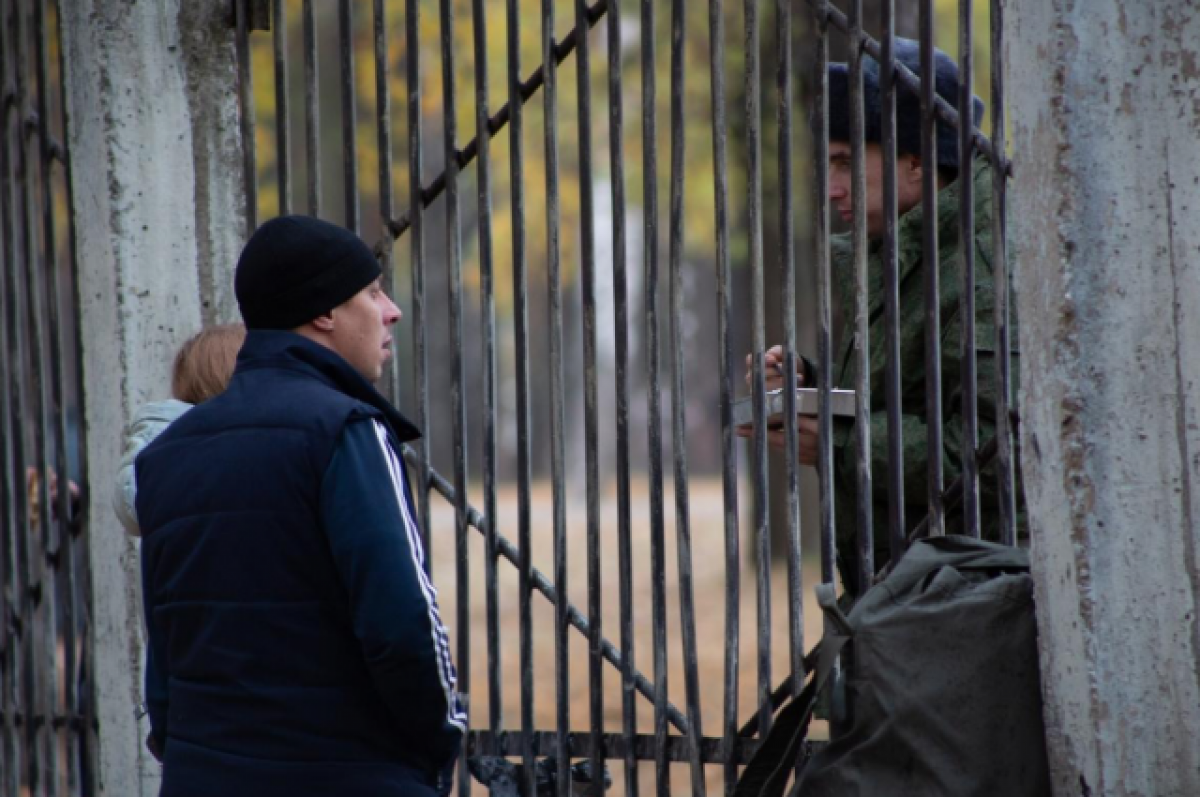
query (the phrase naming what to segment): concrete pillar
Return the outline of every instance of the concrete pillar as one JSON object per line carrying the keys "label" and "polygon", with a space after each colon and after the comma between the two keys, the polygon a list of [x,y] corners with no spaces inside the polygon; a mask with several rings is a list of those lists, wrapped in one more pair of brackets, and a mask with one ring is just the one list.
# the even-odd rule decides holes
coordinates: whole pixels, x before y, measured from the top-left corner
{"label": "concrete pillar", "polygon": [[64,5],[65,74],[80,281],[92,606],[93,677],[99,726],[98,771],[100,794],[126,797],[157,794],[158,766],[143,748],[148,724],[134,716],[142,694],[142,625],[137,541],[127,537],[113,515],[111,497],[126,424],[141,402],[168,397],[171,361],[180,344],[207,322],[234,319],[230,285],[234,259],[245,234],[240,183],[242,174],[233,36],[226,23],[228,0],[78,0]]}
{"label": "concrete pillar", "polygon": [[1011,236],[1018,261],[1023,462],[1032,530],[1047,724],[1056,795],[1200,795],[1200,568],[1200,238],[1200,10],[1192,0],[1008,0],[1005,36],[1015,181],[1010,207]]}

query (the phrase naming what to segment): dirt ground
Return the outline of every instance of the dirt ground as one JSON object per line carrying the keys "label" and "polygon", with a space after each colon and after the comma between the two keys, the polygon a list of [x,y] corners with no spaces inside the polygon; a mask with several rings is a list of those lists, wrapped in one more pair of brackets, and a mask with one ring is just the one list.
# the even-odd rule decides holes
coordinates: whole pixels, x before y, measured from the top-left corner
{"label": "dirt ground", "polygon": [[[701,698],[701,723],[706,736],[720,736],[723,717],[726,579],[723,502],[720,479],[695,479],[689,485],[693,558],[697,653]],[[458,604],[455,566],[453,507],[435,494],[432,505],[433,569],[443,616],[455,645],[461,688],[470,698],[473,729],[487,727],[487,681],[486,599],[482,535],[473,529],[469,555],[469,656],[457,649]],[[649,497],[644,479],[634,481],[633,508],[635,659],[637,668],[652,680],[652,652]],[[739,655],[737,673],[739,726],[753,714],[757,681],[758,639],[754,550],[747,547],[745,524],[750,504],[743,498]],[[504,729],[520,730],[518,579],[516,568],[502,559],[499,571],[501,698]],[[553,607],[537,592],[533,598],[534,710],[537,730],[555,730],[555,704]],[[664,488],[668,608],[669,693],[671,702],[683,711],[686,707],[679,600],[673,485],[669,481]],[[619,646],[618,503],[615,486],[603,493],[601,511],[602,629],[605,637]],[[587,614],[586,503],[583,494],[567,494],[568,598],[582,613]],[[782,559],[771,570],[771,676],[774,686],[786,675],[789,669],[787,575]],[[590,729],[586,639],[575,629],[569,631],[569,689],[570,727],[576,732]],[[553,499],[549,484],[536,484],[533,493],[533,565],[553,580]],[[815,551],[804,553],[804,649],[810,648],[820,637],[821,621],[811,590],[820,579]],[[618,733],[622,726],[620,673],[606,661],[603,689],[605,731]],[[498,493],[499,533],[517,544],[517,490],[508,485]],[[671,766],[672,794],[691,794],[690,770],[684,763]],[[653,705],[639,695],[637,715],[638,733],[653,733]],[[640,794],[653,794],[654,763],[644,761],[639,767]],[[720,765],[705,767],[708,794],[723,793]],[[617,760],[609,763],[613,796],[624,793],[623,765]],[[472,505],[482,510],[482,496],[472,491]],[[814,723],[813,737],[825,735],[823,723]],[[483,795],[487,792],[476,783],[472,794]]]}

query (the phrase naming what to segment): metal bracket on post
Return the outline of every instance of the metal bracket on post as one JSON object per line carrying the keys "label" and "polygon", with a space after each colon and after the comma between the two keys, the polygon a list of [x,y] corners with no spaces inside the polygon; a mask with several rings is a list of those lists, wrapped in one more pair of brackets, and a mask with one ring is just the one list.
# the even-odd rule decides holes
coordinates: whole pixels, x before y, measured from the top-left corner
{"label": "metal bracket on post", "polygon": [[237,4],[242,3],[247,17],[247,31],[269,31],[271,27],[271,0],[230,0],[227,13],[227,24],[232,28],[237,28]]}

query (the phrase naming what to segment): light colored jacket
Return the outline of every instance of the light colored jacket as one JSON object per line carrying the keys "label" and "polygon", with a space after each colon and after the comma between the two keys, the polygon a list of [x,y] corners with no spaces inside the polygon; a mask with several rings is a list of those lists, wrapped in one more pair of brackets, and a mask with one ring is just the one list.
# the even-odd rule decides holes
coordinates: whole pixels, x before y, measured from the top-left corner
{"label": "light colored jacket", "polygon": [[125,449],[120,465],[113,496],[113,508],[118,518],[128,533],[134,536],[141,536],[135,508],[136,488],[135,460],[139,453],[171,424],[194,406],[174,399],[145,403],[136,413],[127,435]]}

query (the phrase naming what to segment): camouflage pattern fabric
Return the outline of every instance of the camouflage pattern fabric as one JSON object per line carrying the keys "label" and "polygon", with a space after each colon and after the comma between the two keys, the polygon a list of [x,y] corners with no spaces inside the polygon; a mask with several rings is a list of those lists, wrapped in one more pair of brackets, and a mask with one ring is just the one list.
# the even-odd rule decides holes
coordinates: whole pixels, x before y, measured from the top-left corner
{"label": "camouflage pattern fabric", "polygon": [[[906,533],[928,514],[928,456],[925,349],[925,260],[923,248],[923,209],[919,204],[898,220],[900,362]],[[962,245],[960,238],[960,179],[940,190],[937,203],[939,251],[942,403],[944,487],[961,473],[964,436],[962,397],[962,317],[960,312]],[[973,164],[975,275],[975,318],[978,388],[979,446],[995,436],[997,375],[993,254],[992,169],[981,158]],[[886,330],[883,291],[882,239],[868,243],[871,471],[876,570],[888,562],[887,423],[885,381]],[[834,419],[834,479],[836,526],[843,578],[853,578],[857,521],[856,433],[853,419]],[[833,362],[836,388],[855,388],[857,365],[854,349],[854,278],[851,240],[849,234],[834,236],[831,242],[833,273],[839,290],[844,323],[842,340]],[[984,539],[999,539],[998,470],[994,463],[980,472],[981,531]],[[1017,394],[1017,323],[1015,301],[1010,300],[1009,321],[1014,402]],[[946,533],[964,533],[962,508],[946,514]],[[1024,512],[1017,472],[1018,534],[1024,534]],[[1014,438],[1014,462],[1019,459]]]}

